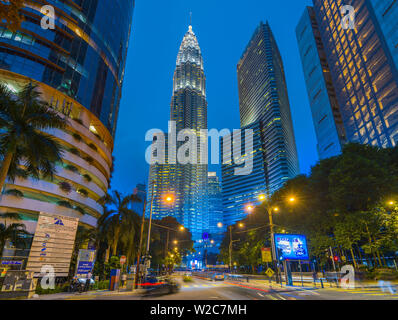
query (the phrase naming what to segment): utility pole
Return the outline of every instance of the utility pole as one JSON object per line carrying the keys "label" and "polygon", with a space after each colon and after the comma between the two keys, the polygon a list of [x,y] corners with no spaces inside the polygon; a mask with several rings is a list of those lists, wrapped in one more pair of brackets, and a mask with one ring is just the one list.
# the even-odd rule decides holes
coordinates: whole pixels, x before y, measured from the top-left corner
{"label": "utility pole", "polygon": [[138,252],[137,257],[137,262],[135,278],[134,283],[134,288],[137,289],[139,272],[140,272],[140,266],[141,254],[142,250],[143,236],[145,220],[145,211],[147,202],[145,199],[144,204],[144,206],[143,211],[141,224],[140,237]]}
{"label": "utility pole", "polygon": [[151,204],[150,202],[150,215],[148,228],[147,243],[146,250],[146,254],[144,258],[145,264],[145,275],[146,277],[147,269],[147,262],[149,259],[150,242],[151,228],[152,221],[153,205],[154,197],[155,181],[152,181]]}

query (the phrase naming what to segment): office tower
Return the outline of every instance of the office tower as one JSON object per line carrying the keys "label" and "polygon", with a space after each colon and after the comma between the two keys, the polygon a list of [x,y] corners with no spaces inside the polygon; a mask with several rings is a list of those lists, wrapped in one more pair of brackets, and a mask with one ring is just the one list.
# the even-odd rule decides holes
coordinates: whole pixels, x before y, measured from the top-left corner
{"label": "office tower", "polygon": [[254,133],[253,145],[254,167],[253,172],[247,176],[238,176],[233,174],[234,163],[224,164],[222,170],[222,176],[223,202],[227,221],[236,221],[245,215],[245,206],[250,203],[256,204],[259,193],[272,194],[283,186],[286,181],[296,176],[299,171],[298,160],[283,64],[277,45],[269,24],[261,22],[255,31],[240,60],[237,67],[240,110],[240,123],[242,129],[252,129]]}
{"label": "office tower", "polygon": [[222,197],[221,187],[219,179],[216,172],[208,172],[208,215],[207,219],[204,219],[204,228],[205,232],[209,234],[208,240],[207,247],[208,245],[207,252],[218,253],[219,246],[220,246],[224,236],[223,232],[225,228],[223,228],[224,224],[224,219]]}
{"label": "office tower", "polygon": [[[191,232],[195,241],[201,240],[203,231],[203,218],[207,213],[207,165],[199,164],[201,160],[199,156],[196,163],[190,164],[182,164],[178,161],[169,161],[165,164],[155,164],[151,166],[150,171],[148,199],[149,204],[153,193],[154,194],[153,209],[153,219],[160,219],[166,216],[173,216]],[[173,95],[171,101],[170,120],[176,123],[176,136],[185,129],[193,129],[196,135],[198,151],[200,147],[200,129],[207,129],[206,77],[204,73],[203,60],[200,47],[191,25],[183,39],[178,53],[173,80]],[[166,142],[166,158],[173,158],[176,154],[175,150],[169,152],[170,142],[167,137]],[[173,194],[173,203],[165,203],[164,198],[168,194]],[[184,142],[177,142],[176,146],[178,150]],[[147,211],[148,216],[150,207],[148,204]]]}
{"label": "office tower", "polygon": [[335,90],[333,86],[329,67],[315,16],[313,7],[307,7],[296,29],[298,43],[310,103],[313,121],[317,139],[317,147],[319,158],[324,159],[340,154],[343,145],[346,141],[345,132],[338,104]]}
{"label": "office tower", "polygon": [[[398,91],[397,52],[396,43],[398,36],[396,16],[398,12],[397,2],[386,0],[381,1],[369,0],[348,1],[344,4],[340,1],[326,1],[314,0],[313,9],[307,9],[308,13],[313,11],[312,28],[319,30],[319,37],[318,41],[323,49],[330,72],[332,84],[327,87],[335,92],[339,110],[344,128],[347,142],[354,142],[382,147],[392,147],[396,145],[398,140]],[[342,9],[342,5],[351,5],[355,11],[355,21],[354,28],[343,28],[343,18],[346,14]],[[314,41],[309,28],[305,28],[304,24],[296,30],[299,35],[307,33],[309,43],[306,44],[304,38],[299,41],[301,47],[307,46],[305,53],[312,54],[316,48],[310,44]],[[325,88],[320,88],[319,95],[310,97],[311,108],[316,110],[317,99],[322,99],[328,95]],[[308,90],[311,91],[311,84],[319,71],[309,74],[309,70],[304,70]],[[320,64],[314,62],[314,67],[318,69],[323,68]]]}
{"label": "office tower", "polygon": [[[29,232],[34,233],[39,213],[44,212],[48,214],[79,218],[79,226],[87,228],[95,227],[98,219],[103,212],[103,208],[97,201],[108,191],[112,162],[112,153],[122,87],[134,5],[134,1],[119,0],[115,1],[83,0],[67,1],[48,0],[44,3],[53,6],[56,14],[55,29],[41,29],[41,1],[28,2],[21,12],[24,18],[20,30],[13,32],[0,25],[0,81],[4,83],[15,93],[31,82],[38,85],[38,89],[42,94],[41,99],[46,101],[56,110],[68,117],[69,123],[64,130],[52,130],[51,132],[66,149],[63,155],[63,163],[56,166],[57,171],[53,180],[16,179],[14,182],[7,180],[5,190],[16,189],[22,192],[23,198],[3,194],[0,200],[0,212],[16,212],[20,214]],[[5,250],[5,255],[17,255],[26,260],[30,250]]]}
{"label": "office tower", "polygon": [[142,201],[138,203],[134,202],[131,206],[132,210],[141,216],[143,214],[144,210],[144,205],[146,200],[147,194],[146,189],[146,185],[144,184],[137,184],[135,190],[134,188],[133,194],[137,196],[137,197]]}

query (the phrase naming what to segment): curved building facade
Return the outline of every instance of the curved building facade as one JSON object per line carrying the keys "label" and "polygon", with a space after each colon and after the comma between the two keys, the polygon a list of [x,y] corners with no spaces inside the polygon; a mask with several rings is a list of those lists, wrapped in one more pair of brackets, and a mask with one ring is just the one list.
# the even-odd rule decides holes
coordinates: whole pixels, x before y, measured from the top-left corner
{"label": "curved building facade", "polygon": [[[16,179],[15,181],[7,181],[4,191],[15,189],[23,193],[23,197],[3,194],[0,201],[0,212],[17,212],[22,216],[29,232],[34,232],[38,214],[42,212],[79,218],[79,226],[91,227],[96,226],[97,219],[102,213],[102,207],[97,202],[107,191],[111,174],[113,145],[122,87],[134,5],[134,0],[51,0],[45,1],[34,0],[26,1],[22,13],[25,19],[19,31],[13,33],[0,23],[0,82],[6,83],[11,90],[16,92],[30,82],[37,84],[43,100],[47,101],[54,109],[63,114],[70,120],[65,130],[53,130],[49,133],[56,137],[66,150],[63,156],[63,163],[57,164],[57,171],[53,180]],[[55,29],[42,29],[41,24],[43,16],[40,9],[45,5],[52,5],[55,10]]]}

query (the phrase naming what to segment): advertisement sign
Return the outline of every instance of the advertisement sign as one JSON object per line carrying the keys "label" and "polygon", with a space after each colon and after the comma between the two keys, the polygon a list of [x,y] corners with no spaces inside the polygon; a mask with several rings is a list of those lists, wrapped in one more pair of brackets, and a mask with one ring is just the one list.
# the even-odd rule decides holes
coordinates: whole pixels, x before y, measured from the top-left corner
{"label": "advertisement sign", "polygon": [[77,267],[76,271],[76,275],[78,275],[82,276],[86,275],[93,270],[95,259],[95,255],[96,251],[92,250],[80,249],[79,251]]}
{"label": "advertisement sign", "polygon": [[71,258],[73,252],[76,233],[79,219],[77,218],[40,213],[27,265],[27,270],[34,272],[36,277],[40,275],[42,267],[48,265],[53,267],[57,277],[68,276],[70,266]]}
{"label": "advertisement sign", "polygon": [[261,251],[262,258],[262,262],[268,263],[272,262],[272,257],[271,248],[262,248]]}
{"label": "advertisement sign", "polygon": [[279,260],[309,260],[309,254],[308,252],[306,236],[302,235],[282,234],[274,234],[274,240],[276,251],[278,261]]}

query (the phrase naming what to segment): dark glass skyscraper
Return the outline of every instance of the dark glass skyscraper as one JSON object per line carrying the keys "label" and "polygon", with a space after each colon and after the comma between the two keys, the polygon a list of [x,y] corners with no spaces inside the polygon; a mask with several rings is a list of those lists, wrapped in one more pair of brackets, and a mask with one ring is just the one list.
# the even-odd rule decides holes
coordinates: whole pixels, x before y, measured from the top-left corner
{"label": "dark glass skyscraper", "polygon": [[[388,0],[359,0],[342,2],[338,0],[331,1],[313,0],[315,7],[305,10],[312,15],[311,24],[302,20],[297,30],[298,37],[304,68],[304,72],[310,99],[311,109],[316,110],[321,103],[323,109],[328,109],[326,97],[333,91],[336,95],[337,107],[342,120],[347,141],[383,147],[394,147],[398,141],[398,74],[397,70],[398,52],[396,44],[398,39],[397,23],[398,5],[396,1]],[[343,14],[341,10],[343,5],[351,5],[355,11],[355,22],[354,29],[345,29],[342,24]],[[318,86],[318,92],[313,92],[314,84],[317,80],[317,75],[324,67],[323,61],[329,66],[331,81],[327,86]],[[331,124],[322,135],[315,124],[319,145],[326,145],[330,137],[334,135]],[[307,55],[313,55],[316,50],[324,55],[324,61],[318,60],[312,61],[314,72],[308,69],[309,64]],[[314,45],[314,34],[311,30],[319,30],[319,37],[315,36],[315,40],[319,43],[318,49]],[[330,123],[337,120],[330,117],[324,123]],[[314,123],[322,120],[315,114]]]}
{"label": "dark glass skyscraper", "polygon": [[299,172],[298,159],[283,64],[279,50],[269,24],[260,23],[245,50],[237,66],[239,94],[241,129],[254,129],[254,170],[249,176],[233,176],[233,164],[223,165],[223,198],[225,213],[228,221],[233,222],[240,218],[244,213],[244,207],[249,203],[255,204],[260,193],[271,194],[283,186],[286,181],[296,176]]}
{"label": "dark glass skyscraper", "polygon": [[[20,199],[4,194],[0,201],[0,212],[15,212],[19,214],[30,233],[35,233],[39,212],[78,218],[80,227],[95,227],[98,219],[103,212],[103,208],[97,201],[107,193],[111,174],[113,146],[124,74],[134,6],[134,0],[70,0],[66,1],[49,0],[45,1],[24,1],[25,5],[21,12],[24,18],[20,30],[13,32],[0,25],[0,82],[5,83],[10,90],[16,93],[28,84],[32,82],[42,94],[41,99],[68,118],[69,122],[64,130],[54,129],[49,133],[56,137],[64,149],[61,163],[56,163],[56,172],[52,180],[35,180],[30,177],[26,179],[18,178],[14,181],[7,180],[5,190],[14,189],[18,190],[25,196]],[[43,17],[41,7],[45,5],[52,5],[55,10],[55,29],[43,29],[40,24]],[[13,257],[13,249],[5,253]],[[20,257],[25,258],[25,252],[19,252]],[[68,203],[67,207],[59,204]]]}
{"label": "dark glass skyscraper", "polygon": [[[201,160],[199,156],[195,164],[182,164],[178,161],[174,165],[171,161],[164,165],[156,163],[150,167],[149,190],[149,197],[154,194],[153,209],[154,219],[160,219],[166,216],[172,216],[190,230],[195,241],[202,239],[204,219],[207,214],[207,164],[200,164]],[[177,135],[184,129],[192,129],[197,135],[198,155],[200,146],[200,129],[207,129],[207,115],[206,82],[204,71],[203,60],[200,47],[191,25],[184,37],[179,50],[173,80],[173,94],[171,104],[170,120],[175,122]],[[174,194],[174,204],[166,204],[163,197],[167,194]],[[166,155],[175,156],[175,151],[169,152],[168,148],[171,143],[167,143]],[[185,142],[177,142],[177,150],[181,145]]]}
{"label": "dark glass skyscraper", "polygon": [[314,126],[317,138],[317,147],[319,158],[324,159],[337,155],[341,153],[342,146],[346,141],[345,132],[338,104],[335,90],[333,85],[329,66],[317,23],[313,7],[307,7],[296,29],[297,38],[304,72],[311,109]]}

